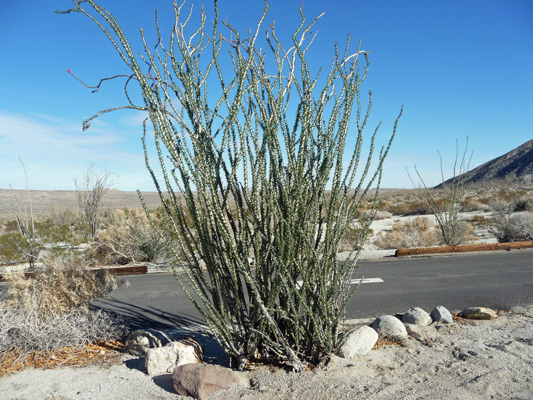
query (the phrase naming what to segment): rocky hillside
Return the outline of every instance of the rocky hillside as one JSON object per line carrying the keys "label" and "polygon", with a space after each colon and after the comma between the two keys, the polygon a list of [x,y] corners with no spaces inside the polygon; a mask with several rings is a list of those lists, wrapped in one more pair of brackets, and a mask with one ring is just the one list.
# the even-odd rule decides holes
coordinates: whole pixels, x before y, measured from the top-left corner
{"label": "rocky hillside", "polygon": [[[516,180],[529,183],[533,182],[533,138],[517,148],[478,167],[469,171],[462,176],[465,180],[465,183],[486,183],[490,181],[502,179],[507,177]],[[450,183],[451,179],[445,182]]]}

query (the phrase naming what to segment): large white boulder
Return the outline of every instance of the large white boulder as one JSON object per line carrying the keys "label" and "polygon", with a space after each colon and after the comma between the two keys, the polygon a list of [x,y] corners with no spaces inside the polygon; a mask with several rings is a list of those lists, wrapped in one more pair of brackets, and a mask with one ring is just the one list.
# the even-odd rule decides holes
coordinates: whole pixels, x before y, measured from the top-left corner
{"label": "large white boulder", "polygon": [[349,335],[344,343],[337,351],[337,355],[344,358],[351,358],[357,356],[363,356],[370,352],[376,343],[379,337],[378,333],[375,330],[368,326],[362,326],[357,328]]}
{"label": "large white boulder", "polygon": [[386,336],[397,339],[405,339],[408,335],[405,327],[399,319],[394,316],[390,315],[383,315],[385,316],[380,316],[375,319],[371,326],[378,334],[381,337]]}
{"label": "large white boulder", "polygon": [[422,309],[418,307],[413,307],[408,310],[402,317],[402,322],[406,324],[425,326],[429,325],[432,321],[431,317],[427,312]]}
{"label": "large white boulder", "polygon": [[145,367],[146,371],[149,376],[154,376],[168,373],[172,373],[175,367],[191,363],[199,363],[201,361],[192,345],[187,345],[180,342],[172,342],[162,347],[148,349],[145,358]]}

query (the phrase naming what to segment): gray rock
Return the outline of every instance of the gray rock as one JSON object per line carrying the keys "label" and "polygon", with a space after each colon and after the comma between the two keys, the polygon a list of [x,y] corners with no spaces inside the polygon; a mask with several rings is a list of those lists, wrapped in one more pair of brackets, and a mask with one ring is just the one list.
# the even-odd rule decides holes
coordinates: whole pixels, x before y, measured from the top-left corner
{"label": "gray rock", "polygon": [[423,326],[411,324],[407,324],[406,326],[406,330],[409,336],[418,340],[423,340],[426,336],[426,331]]}
{"label": "gray rock", "polygon": [[453,317],[451,313],[445,307],[441,306],[436,306],[432,311],[430,315],[433,320],[433,321],[447,323],[453,323]]}
{"label": "gray rock", "polygon": [[177,329],[167,329],[163,330],[149,329],[142,329],[131,332],[125,340],[125,346],[129,353],[139,356],[144,356],[149,348],[161,347],[171,342],[179,340],[183,336],[184,332]]}
{"label": "gray rock", "polygon": [[173,372],[174,368],[178,366],[190,363],[197,363],[201,362],[196,352],[195,347],[178,342],[172,342],[162,347],[152,348],[147,350],[145,358],[145,367],[146,371],[149,376],[154,376]]}
{"label": "gray rock", "polygon": [[387,336],[399,339],[403,339],[407,337],[407,332],[405,327],[399,319],[391,315],[383,315],[385,316],[380,316],[375,319],[371,326],[380,336]]}
{"label": "gray rock", "polygon": [[344,358],[351,358],[357,356],[363,356],[370,352],[376,343],[379,337],[378,333],[370,327],[366,326],[361,326],[354,330],[348,337],[342,346],[337,350],[337,355]]}
{"label": "gray rock", "polygon": [[174,390],[181,396],[189,396],[200,400],[205,399],[217,391],[225,388],[232,383],[240,383],[238,376],[229,369],[214,365],[206,364],[185,364],[174,369],[171,380]]}
{"label": "gray rock", "polygon": [[481,307],[472,307],[462,310],[461,314],[464,318],[471,319],[484,320],[488,320],[497,318],[497,313],[493,310],[489,308]]}
{"label": "gray rock", "polygon": [[415,325],[425,326],[429,325],[432,321],[431,317],[427,312],[422,309],[418,307],[411,308],[403,315],[402,320],[403,323]]}
{"label": "gray rock", "polygon": [[[410,324],[406,324],[406,329],[409,337],[418,341],[424,345],[431,348],[440,348],[445,345],[445,342],[439,333],[439,329],[438,328],[444,325],[435,324],[427,326],[418,325]],[[449,328],[452,325],[448,325]]]}

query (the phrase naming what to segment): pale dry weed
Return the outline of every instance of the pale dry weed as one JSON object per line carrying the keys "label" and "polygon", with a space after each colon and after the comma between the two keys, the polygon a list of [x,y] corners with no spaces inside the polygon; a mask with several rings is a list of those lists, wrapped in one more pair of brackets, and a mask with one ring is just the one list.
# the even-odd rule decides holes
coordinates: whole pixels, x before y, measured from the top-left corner
{"label": "pale dry weed", "polygon": [[419,217],[409,221],[396,223],[389,232],[381,232],[377,237],[374,243],[377,246],[382,249],[394,249],[403,248],[424,247],[428,247],[437,245],[439,241],[439,236],[435,229],[434,225],[427,218]]}
{"label": "pale dry weed", "polygon": [[102,271],[94,272],[73,264],[62,267],[56,263],[28,278],[21,273],[8,274],[6,278],[10,286],[0,300],[0,354],[14,350],[19,352],[20,357],[26,357],[30,352],[54,350],[68,346],[78,346],[102,340],[115,340],[123,334],[124,327],[120,319],[100,310],[90,310],[89,302],[98,297],[103,297],[118,284],[116,280]]}

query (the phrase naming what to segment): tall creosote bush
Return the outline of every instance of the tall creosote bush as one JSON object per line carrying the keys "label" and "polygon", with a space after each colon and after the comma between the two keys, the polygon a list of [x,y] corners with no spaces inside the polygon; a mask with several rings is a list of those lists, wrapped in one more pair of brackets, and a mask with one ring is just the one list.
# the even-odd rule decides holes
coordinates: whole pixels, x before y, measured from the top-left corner
{"label": "tall creosote bush", "polygon": [[[175,24],[165,45],[156,15],[158,39],[155,48],[148,44],[141,29],[144,51],[141,57],[135,56],[124,33],[112,15],[92,1],[74,1],[76,7],[65,12],[81,12],[93,19],[111,41],[132,72],[127,81],[135,81],[141,86],[144,105],[135,105],[132,100],[124,107],[147,111],[154,131],[154,141],[161,172],[155,172],[150,161],[145,124],[144,146],[147,166],[163,201],[165,226],[160,235],[175,242],[175,274],[182,287],[201,313],[230,358],[233,366],[243,368],[251,358],[284,360],[296,370],[302,370],[306,362],[325,362],[341,343],[340,325],[345,314],[345,308],[355,289],[350,283],[360,248],[374,213],[366,220],[358,242],[347,261],[339,264],[336,255],[341,238],[371,187],[379,187],[384,159],[389,150],[394,133],[375,161],[371,163],[377,129],[370,135],[367,156],[363,150],[363,131],[370,114],[371,98],[367,111],[361,111],[359,87],[367,75],[367,53],[360,48],[351,55],[349,51],[349,40],[343,52],[336,47],[328,74],[313,76],[306,57],[314,37],[310,32],[317,19],[308,24],[302,11],[302,19],[288,47],[277,37],[274,22],[266,28],[264,37],[259,38],[268,9],[267,3],[257,26],[244,37],[226,21],[219,21],[216,1],[212,31],[210,35],[203,10],[199,26],[190,37],[185,34],[192,15],[182,17],[182,6],[174,3]],[[262,39],[266,50],[258,47]],[[346,146],[351,154],[344,158]]]}

